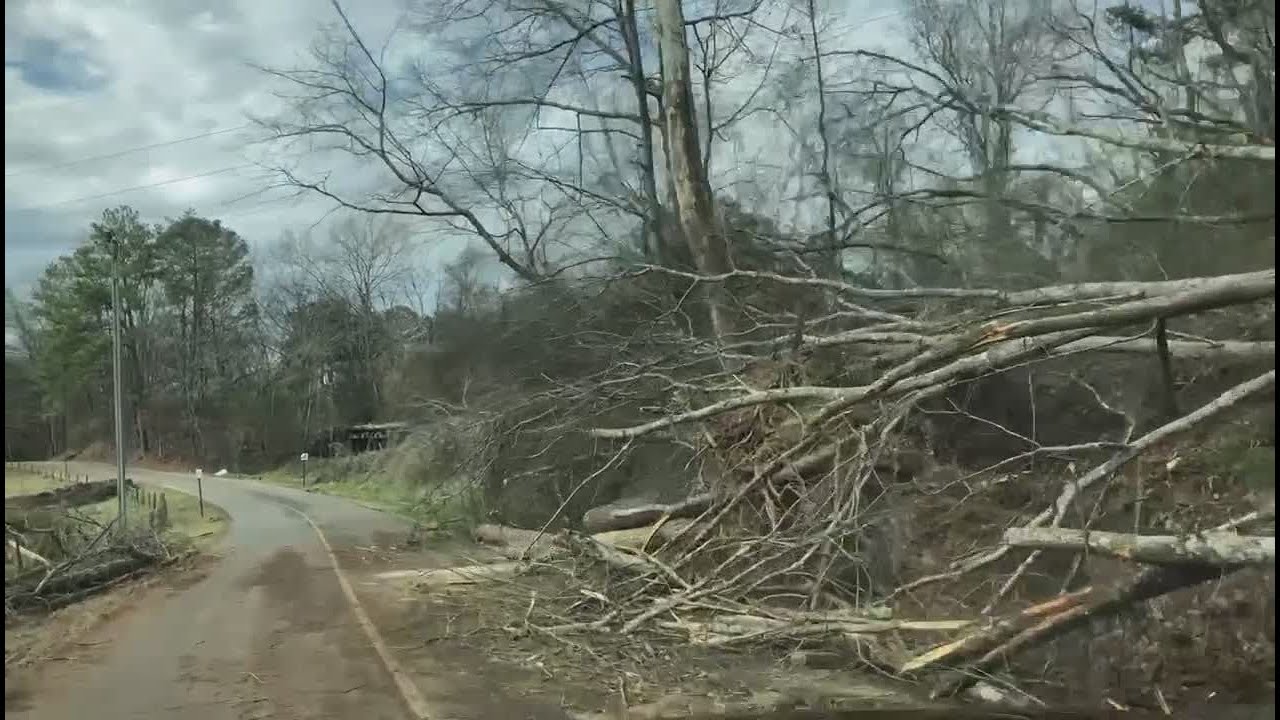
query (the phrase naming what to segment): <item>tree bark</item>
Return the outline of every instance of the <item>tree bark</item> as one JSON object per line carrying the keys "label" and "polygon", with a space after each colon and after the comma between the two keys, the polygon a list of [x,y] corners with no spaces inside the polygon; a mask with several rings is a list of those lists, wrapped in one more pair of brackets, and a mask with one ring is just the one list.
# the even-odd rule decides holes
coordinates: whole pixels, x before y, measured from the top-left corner
{"label": "tree bark", "polygon": [[[696,126],[683,12],[681,0],[658,0],[655,4],[657,29],[663,62],[663,112],[668,158],[668,171],[676,194],[680,222],[698,271],[705,274],[721,274],[733,270],[727,240],[716,220],[714,205],[701,156]],[[723,338],[733,331],[724,285],[717,283],[702,288],[714,335]]]}
{"label": "tree bark", "polygon": [[1219,567],[1231,567],[1245,565],[1272,565],[1275,561],[1275,537],[1245,536],[1230,532],[1218,532],[1184,536],[1162,535],[1147,535],[1059,528],[1017,528],[1006,529],[1004,539],[1009,546],[1045,550],[1083,550],[1146,563],[1163,564],[1201,564]]}

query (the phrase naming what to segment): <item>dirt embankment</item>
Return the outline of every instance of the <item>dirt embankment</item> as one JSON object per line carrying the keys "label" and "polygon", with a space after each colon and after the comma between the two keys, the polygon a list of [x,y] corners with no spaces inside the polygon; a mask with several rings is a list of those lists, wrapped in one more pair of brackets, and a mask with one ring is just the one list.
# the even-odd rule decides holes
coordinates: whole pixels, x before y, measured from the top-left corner
{"label": "dirt embankment", "polygon": [[[117,493],[117,482],[113,479],[69,484],[61,487],[32,494],[5,497],[5,509],[30,510],[40,508],[60,506],[65,507],[77,507],[93,504],[116,497]],[[127,487],[131,488],[136,487],[132,481],[128,479]]]}

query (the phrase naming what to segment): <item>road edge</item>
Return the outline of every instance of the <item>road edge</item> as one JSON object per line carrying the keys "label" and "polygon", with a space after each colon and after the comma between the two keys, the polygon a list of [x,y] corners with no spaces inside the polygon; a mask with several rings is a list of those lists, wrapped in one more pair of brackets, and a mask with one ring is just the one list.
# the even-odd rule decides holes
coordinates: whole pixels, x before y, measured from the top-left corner
{"label": "road edge", "polygon": [[313,530],[327,553],[336,576],[353,613],[378,657],[393,681],[407,709],[418,720],[430,720],[429,706],[414,682],[393,655],[375,624],[357,595],[322,529],[305,513],[286,505],[281,506],[300,516]]}
{"label": "road edge", "polygon": [[[304,512],[285,503],[277,503],[280,507],[301,517],[312,529],[325,551],[345,597],[353,613],[384,668],[391,677],[403,704],[414,720],[431,720],[430,706],[412,679],[391,652],[381,633],[356,593],[354,588],[324,532],[314,520]],[[193,494],[168,482],[150,483],[188,496]],[[144,468],[153,473],[168,475],[187,475],[179,471]],[[273,485],[260,480],[239,476],[237,480],[269,486]],[[378,509],[365,507],[371,511],[387,512]],[[234,519],[229,513],[225,513],[232,523]],[[350,498],[339,498],[353,503]]]}

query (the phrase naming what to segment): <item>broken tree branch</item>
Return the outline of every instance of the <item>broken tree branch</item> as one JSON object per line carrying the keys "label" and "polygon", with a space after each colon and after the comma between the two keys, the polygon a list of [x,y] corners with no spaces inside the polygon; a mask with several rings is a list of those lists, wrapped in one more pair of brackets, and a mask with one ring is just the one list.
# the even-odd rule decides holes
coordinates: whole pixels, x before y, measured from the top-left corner
{"label": "broken tree branch", "polygon": [[[1185,432],[1255,396],[1275,390],[1275,369],[1231,388],[1209,403],[1138,438],[1110,459],[1080,478],[1067,483],[1052,506],[1042,511],[1025,525],[1030,528],[1040,527],[1052,520],[1052,527],[1058,526],[1078,494],[1101,480],[1110,477],[1128,462],[1150,448]],[[954,578],[1003,558],[1011,550],[1011,546],[1004,544],[989,552],[966,560],[947,571],[919,578],[895,590],[891,597],[937,581]],[[997,594],[997,599],[1005,594],[1038,556],[1038,550],[1034,552],[1023,562]],[[994,599],[987,609],[994,608]]]}
{"label": "broken tree branch", "polygon": [[1008,546],[1041,550],[1083,550],[1146,563],[1167,564],[1190,563],[1224,567],[1243,565],[1269,565],[1275,562],[1275,537],[1244,536],[1229,532],[1208,533],[1183,536],[1167,535],[1147,535],[1059,528],[1011,528],[1005,531],[1004,539]]}

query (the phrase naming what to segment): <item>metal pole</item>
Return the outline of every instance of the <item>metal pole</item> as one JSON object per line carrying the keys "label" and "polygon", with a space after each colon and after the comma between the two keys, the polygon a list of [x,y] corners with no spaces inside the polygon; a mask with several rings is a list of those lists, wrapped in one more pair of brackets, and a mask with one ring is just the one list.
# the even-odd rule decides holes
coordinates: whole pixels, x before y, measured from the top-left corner
{"label": "metal pole", "polygon": [[119,286],[118,250],[114,234],[109,231],[106,236],[111,252],[112,345],[113,391],[117,476],[118,520],[117,531],[123,534],[126,529],[126,472],[124,436],[122,384],[121,340]]}

